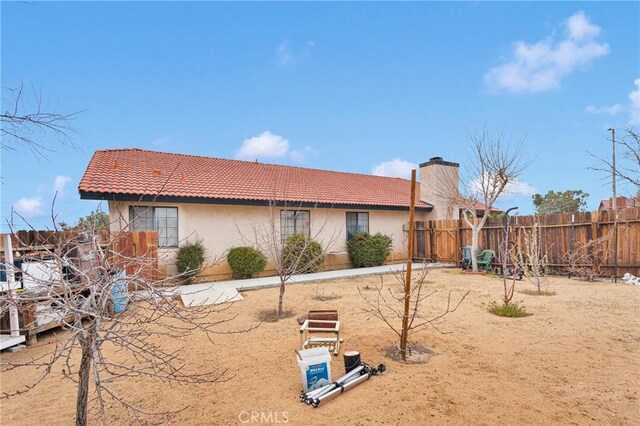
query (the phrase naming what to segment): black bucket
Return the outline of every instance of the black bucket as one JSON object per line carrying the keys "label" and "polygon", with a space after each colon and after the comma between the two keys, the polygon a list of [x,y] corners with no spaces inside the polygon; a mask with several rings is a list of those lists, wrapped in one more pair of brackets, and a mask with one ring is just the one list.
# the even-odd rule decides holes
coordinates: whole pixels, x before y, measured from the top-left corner
{"label": "black bucket", "polygon": [[346,351],[343,356],[344,360],[345,368],[345,374],[360,366],[361,362],[360,353],[357,351]]}

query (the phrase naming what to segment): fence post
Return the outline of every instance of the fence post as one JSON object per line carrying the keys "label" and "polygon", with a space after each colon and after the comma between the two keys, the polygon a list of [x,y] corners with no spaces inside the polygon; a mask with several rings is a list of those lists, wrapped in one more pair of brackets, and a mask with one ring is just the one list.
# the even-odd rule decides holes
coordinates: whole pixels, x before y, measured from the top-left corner
{"label": "fence post", "polygon": [[[460,254],[461,256],[460,238],[460,230],[458,225],[455,230],[455,252],[456,252],[455,256],[456,266],[460,266],[461,265],[461,261]],[[451,226],[454,226],[453,222]]]}

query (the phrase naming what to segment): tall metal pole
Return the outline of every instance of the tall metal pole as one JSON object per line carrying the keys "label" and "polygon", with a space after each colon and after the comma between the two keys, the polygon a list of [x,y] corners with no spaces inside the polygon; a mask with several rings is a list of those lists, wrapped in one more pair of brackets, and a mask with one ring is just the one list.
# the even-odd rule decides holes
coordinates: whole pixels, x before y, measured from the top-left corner
{"label": "tall metal pole", "polygon": [[411,287],[411,281],[412,263],[414,239],[414,226],[415,200],[416,178],[416,170],[414,169],[411,174],[411,193],[409,219],[409,229],[407,255],[406,270],[404,293],[404,312],[402,320],[402,324],[401,347],[400,346],[402,360],[406,362],[406,358],[408,335],[408,330],[410,303]]}
{"label": "tall metal pole", "polygon": [[617,254],[618,242],[618,219],[617,204],[616,181],[616,173],[615,132],[615,128],[610,128],[607,130],[611,131],[612,137],[612,204],[611,204],[613,212],[614,218],[614,247],[613,251],[614,261],[614,272],[613,276],[614,282],[617,282],[618,270],[618,258]]}
{"label": "tall metal pole", "polygon": [[615,212],[617,210],[616,177],[616,170],[615,137],[615,130],[616,129],[612,128],[607,129],[611,132],[612,136],[612,198],[612,208]]}
{"label": "tall metal pole", "polygon": [[[504,247],[502,255],[502,267],[503,283],[505,290],[507,284],[506,284],[508,272],[508,266],[507,257],[509,253],[509,213],[514,210],[518,210],[518,207],[513,207],[508,209],[505,213],[504,218],[504,242],[503,240]],[[505,291],[505,304],[507,304],[506,296],[506,289]],[[513,273],[514,274],[516,273],[514,264]]]}

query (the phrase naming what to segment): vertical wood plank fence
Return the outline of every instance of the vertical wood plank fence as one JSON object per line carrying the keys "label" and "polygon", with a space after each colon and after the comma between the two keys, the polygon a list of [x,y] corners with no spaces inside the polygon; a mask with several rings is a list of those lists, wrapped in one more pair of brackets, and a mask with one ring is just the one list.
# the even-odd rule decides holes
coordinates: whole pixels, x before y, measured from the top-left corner
{"label": "vertical wood plank fence", "polygon": [[[541,234],[541,244],[546,249],[550,265],[555,272],[564,273],[568,265],[567,254],[590,241],[613,233],[615,217],[612,210],[568,213],[540,216],[510,216],[510,231],[509,239],[522,247],[522,230],[531,230],[535,219],[539,219]],[[458,220],[444,220],[417,222],[414,253],[416,257],[438,262],[448,262],[460,264],[462,257],[462,248],[471,244],[471,230],[462,218]],[[618,237],[617,250],[618,276],[627,272],[640,277],[640,207],[618,209]],[[504,217],[488,218],[480,234],[479,245],[480,249],[490,249],[499,254],[499,247],[504,238]],[[603,255],[603,276],[613,276],[614,268],[613,244],[611,240],[610,249]]]}

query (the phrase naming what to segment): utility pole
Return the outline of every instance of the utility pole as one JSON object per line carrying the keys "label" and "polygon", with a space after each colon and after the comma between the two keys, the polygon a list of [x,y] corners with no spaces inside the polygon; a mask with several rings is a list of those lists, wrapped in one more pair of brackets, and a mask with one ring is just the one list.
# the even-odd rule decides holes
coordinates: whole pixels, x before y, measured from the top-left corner
{"label": "utility pole", "polygon": [[614,262],[614,271],[613,278],[614,282],[617,282],[618,270],[618,258],[617,254],[618,242],[618,219],[617,204],[616,181],[616,157],[615,150],[616,146],[615,137],[615,130],[616,129],[612,128],[607,129],[611,132],[612,138],[612,196],[613,196],[611,205],[612,207],[614,218],[614,246],[613,250]]}
{"label": "utility pole", "polygon": [[615,212],[617,209],[617,205],[616,182],[616,171],[615,138],[615,128],[609,128],[608,131],[610,131],[612,136],[612,198],[612,208]]}
{"label": "utility pole", "polygon": [[407,253],[406,271],[404,291],[404,309],[402,321],[402,330],[400,346],[402,360],[406,362],[406,357],[408,337],[408,329],[411,291],[411,281],[412,263],[414,239],[414,225],[415,202],[416,180],[416,170],[414,169],[411,174],[411,194],[409,220],[409,229]]}

